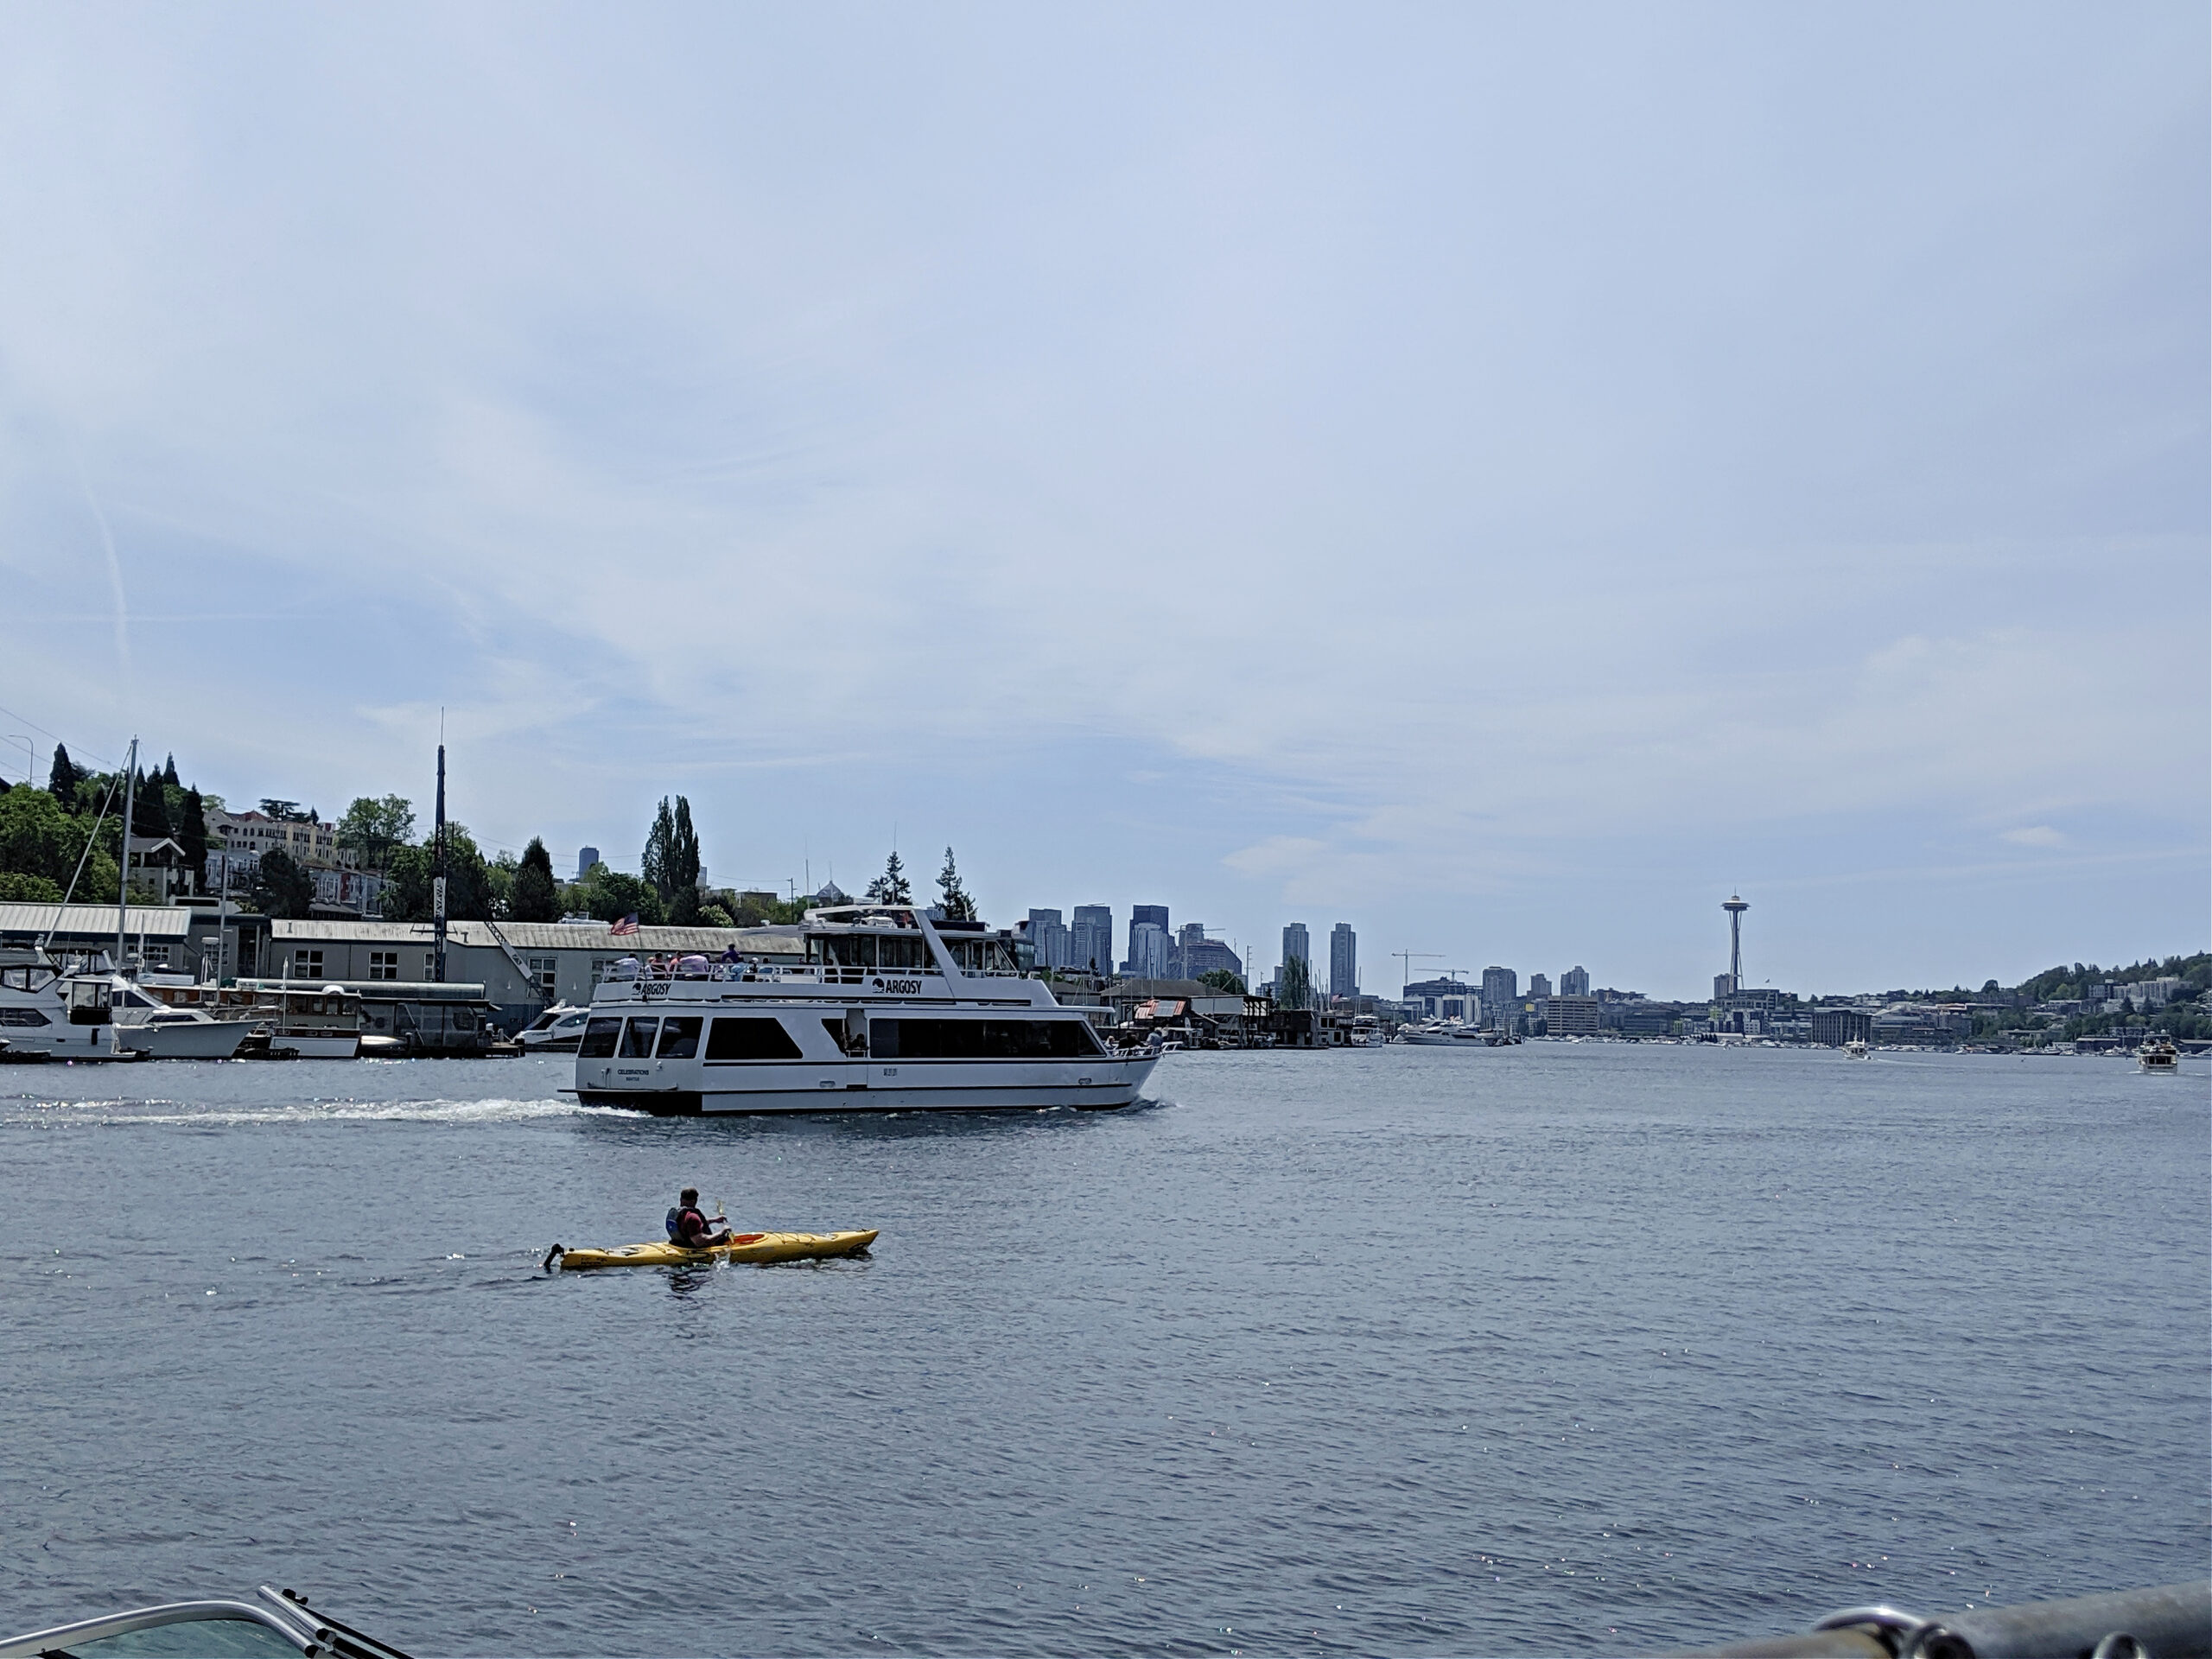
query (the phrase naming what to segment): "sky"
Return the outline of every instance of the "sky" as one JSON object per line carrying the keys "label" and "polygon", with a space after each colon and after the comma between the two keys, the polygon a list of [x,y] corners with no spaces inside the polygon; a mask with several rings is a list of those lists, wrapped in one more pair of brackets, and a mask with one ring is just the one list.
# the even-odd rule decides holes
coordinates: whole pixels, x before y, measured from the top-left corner
{"label": "sky", "polygon": [[950,843],[987,915],[1161,902],[1275,965],[1283,923],[1357,928],[1365,986],[1497,963],[1667,995],[1702,995],[1726,963],[1725,897],[1745,896],[1745,981],[1808,992],[1937,986],[2204,948],[2212,937],[2212,352],[2207,16],[2202,5],[520,6],[8,5],[0,25],[0,771],[44,777],[52,740],[111,760],[134,734],[231,803],[407,794],[428,817],[442,719],[454,813],[492,848],[543,836],[564,874],[584,842],[633,870],[657,800],[688,796],[717,883],[861,887],[892,848],[928,877]]}

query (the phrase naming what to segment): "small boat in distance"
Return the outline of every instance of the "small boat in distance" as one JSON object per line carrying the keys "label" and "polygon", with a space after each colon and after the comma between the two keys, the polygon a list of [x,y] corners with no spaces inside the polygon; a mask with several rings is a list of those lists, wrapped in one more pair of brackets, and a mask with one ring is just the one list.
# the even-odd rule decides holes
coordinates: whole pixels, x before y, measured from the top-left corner
{"label": "small boat in distance", "polygon": [[1856,1059],[1864,1059],[1869,1057],[1868,1043],[1863,1039],[1852,1039],[1843,1045],[1845,1053],[1850,1058]]}
{"label": "small boat in distance", "polygon": [[2145,1075],[2177,1075],[2179,1053],[2177,1046],[2170,1040],[2161,1038],[2147,1041],[2136,1051],[2139,1071]]}
{"label": "small boat in distance", "polygon": [[1521,1040],[1504,1032],[1467,1025],[1459,1020],[1431,1020],[1417,1026],[1402,1028],[1392,1040],[1403,1045],[1447,1047],[1465,1051],[1509,1046]]}

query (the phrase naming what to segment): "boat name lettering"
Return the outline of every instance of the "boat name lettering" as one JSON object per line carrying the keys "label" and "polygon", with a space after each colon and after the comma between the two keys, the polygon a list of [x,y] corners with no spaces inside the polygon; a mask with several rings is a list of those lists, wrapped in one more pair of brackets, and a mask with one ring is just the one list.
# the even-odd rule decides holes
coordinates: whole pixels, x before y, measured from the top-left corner
{"label": "boat name lettering", "polygon": [[887,979],[877,978],[873,982],[875,988],[894,994],[918,994],[922,988],[919,979]]}
{"label": "boat name lettering", "polygon": [[668,981],[641,981],[635,985],[638,994],[642,1000],[664,999],[668,995],[670,987]]}

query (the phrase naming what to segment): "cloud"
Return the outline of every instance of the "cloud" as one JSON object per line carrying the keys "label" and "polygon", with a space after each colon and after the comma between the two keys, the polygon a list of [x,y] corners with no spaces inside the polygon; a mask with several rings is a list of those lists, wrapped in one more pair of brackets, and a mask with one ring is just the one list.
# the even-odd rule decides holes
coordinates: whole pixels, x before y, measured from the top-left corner
{"label": "cloud", "polygon": [[[444,706],[467,820],[499,836],[631,846],[661,793],[691,791],[716,869],[873,868],[893,820],[1026,903],[1175,885],[1253,938],[1310,904],[1388,929],[1662,937],[1608,881],[1665,894],[1711,880],[1949,868],[2091,810],[2114,854],[2206,842],[2207,731],[2207,653],[2203,17],[1991,32],[1962,15],[1894,41],[1811,12],[1626,23],[1603,40],[1543,12],[1440,11],[1305,26],[1250,10],[1109,19],[1011,9],[878,26],[679,5],[615,29],[583,14],[213,14],[194,22],[22,10],[0,17],[0,230],[41,257],[0,264],[0,546],[19,681],[60,685],[104,747],[158,718],[236,793],[340,801],[420,778]],[[154,710],[85,674],[123,578]],[[2174,910],[2147,874],[2125,905],[2078,883],[2049,925]],[[115,569],[85,521],[75,454],[114,525]],[[215,630],[159,621],[207,613],[299,620]]]}
{"label": "cloud", "polygon": [[2049,824],[2012,829],[2002,832],[1999,839],[2014,845],[2038,849],[2063,849],[2071,844],[2069,837]]}

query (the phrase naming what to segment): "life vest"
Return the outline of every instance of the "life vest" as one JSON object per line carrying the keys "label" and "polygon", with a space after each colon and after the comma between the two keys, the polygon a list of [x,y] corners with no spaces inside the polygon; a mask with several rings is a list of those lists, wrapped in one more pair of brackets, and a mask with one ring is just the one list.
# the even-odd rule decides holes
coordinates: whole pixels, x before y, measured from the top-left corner
{"label": "life vest", "polygon": [[665,1226],[670,1241],[680,1244],[684,1243],[683,1218],[687,1214],[699,1216],[701,1224],[698,1230],[702,1235],[709,1230],[702,1211],[692,1207],[678,1206],[669,1209],[665,1217]]}

